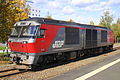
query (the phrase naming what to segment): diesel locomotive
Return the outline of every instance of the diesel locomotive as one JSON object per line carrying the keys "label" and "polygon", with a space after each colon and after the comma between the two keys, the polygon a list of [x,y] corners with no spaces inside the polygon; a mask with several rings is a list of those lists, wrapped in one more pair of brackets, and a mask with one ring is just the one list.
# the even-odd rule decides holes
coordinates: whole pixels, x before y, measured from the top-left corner
{"label": "diesel locomotive", "polygon": [[10,53],[11,59],[11,61],[16,62],[14,63],[20,64],[27,65],[32,67],[57,60],[63,60],[74,59],[80,57],[89,55],[93,54],[97,54],[102,52],[110,50],[113,48],[114,40],[114,35],[111,29],[104,27],[97,26],[84,24],[77,23],[73,22],[69,22],[57,20],[53,20],[44,18],[27,18],[29,19],[22,20],[14,24],[14,27],[10,36],[8,40],[8,43],[11,50],[11,55]]}

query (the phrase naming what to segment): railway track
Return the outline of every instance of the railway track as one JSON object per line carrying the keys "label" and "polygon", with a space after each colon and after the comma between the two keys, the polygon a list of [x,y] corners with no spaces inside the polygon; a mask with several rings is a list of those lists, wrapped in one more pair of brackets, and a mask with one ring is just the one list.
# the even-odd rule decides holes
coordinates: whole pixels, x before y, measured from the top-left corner
{"label": "railway track", "polygon": [[[27,69],[23,69],[17,68],[15,64],[11,64],[4,66],[0,66],[0,78],[6,77],[9,76],[16,75],[22,73],[23,73],[30,71]],[[6,68],[7,66],[7,70]],[[4,68],[6,69],[3,69]]]}
{"label": "railway track", "polygon": [[0,66],[0,68],[6,67],[10,67],[15,65],[17,64],[7,64],[9,65]]}

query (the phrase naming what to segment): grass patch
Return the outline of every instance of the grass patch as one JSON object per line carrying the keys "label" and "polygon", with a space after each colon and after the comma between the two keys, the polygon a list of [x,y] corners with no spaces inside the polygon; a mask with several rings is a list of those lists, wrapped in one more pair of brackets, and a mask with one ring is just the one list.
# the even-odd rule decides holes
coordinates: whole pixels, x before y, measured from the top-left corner
{"label": "grass patch", "polygon": [[120,45],[120,43],[116,43],[115,42],[114,47],[119,47]]}
{"label": "grass patch", "polygon": [[0,50],[5,50],[6,48],[7,47],[0,46]]}
{"label": "grass patch", "polygon": [[7,53],[0,53],[0,56],[2,56],[6,54]]}
{"label": "grass patch", "polygon": [[120,43],[116,43],[113,45],[120,45]]}
{"label": "grass patch", "polygon": [[[6,46],[0,46],[0,50],[5,50],[6,48]],[[10,49],[9,46],[8,49]]]}
{"label": "grass patch", "polygon": [[[0,57],[2,55],[6,55],[6,52],[2,52],[1,54],[0,52]],[[10,52],[7,53],[10,54]]]}
{"label": "grass patch", "polygon": [[[0,61],[9,61],[10,59],[10,57],[8,57],[7,58],[6,53],[0,53]],[[8,54],[10,54],[9,52]]]}
{"label": "grass patch", "polygon": [[7,53],[0,53],[0,65],[4,65],[10,63],[10,57],[7,57],[5,54]]}
{"label": "grass patch", "polygon": [[9,61],[11,59],[8,57],[4,56],[0,56],[0,61]]}

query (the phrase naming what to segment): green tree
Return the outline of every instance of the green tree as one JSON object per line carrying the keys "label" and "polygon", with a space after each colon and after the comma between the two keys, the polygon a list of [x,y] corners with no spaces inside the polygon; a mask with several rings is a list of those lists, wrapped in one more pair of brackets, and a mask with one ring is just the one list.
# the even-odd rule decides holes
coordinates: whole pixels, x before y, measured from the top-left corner
{"label": "green tree", "polygon": [[113,19],[112,14],[111,16],[109,11],[105,11],[107,12],[104,12],[104,14],[101,18],[100,20],[100,24],[98,25],[104,26],[110,28],[112,24]]}
{"label": "green tree", "polygon": [[117,28],[116,32],[117,30],[117,37],[119,37],[120,39],[120,18],[118,18],[116,26]]}
{"label": "green tree", "polygon": [[119,26],[120,22],[120,18],[118,18],[117,23]]}
{"label": "green tree", "polygon": [[94,25],[94,22],[92,21],[90,21],[90,25]]}
{"label": "green tree", "polygon": [[19,20],[27,18],[27,14],[29,14],[25,12],[26,8],[24,7],[25,5],[25,0],[0,0],[0,41],[6,41],[7,40],[9,35],[11,31],[11,29],[16,21],[20,21]]}
{"label": "green tree", "polygon": [[111,28],[113,31],[115,35],[116,40],[117,39],[120,38],[120,18],[118,18],[117,22],[113,24],[112,24]]}

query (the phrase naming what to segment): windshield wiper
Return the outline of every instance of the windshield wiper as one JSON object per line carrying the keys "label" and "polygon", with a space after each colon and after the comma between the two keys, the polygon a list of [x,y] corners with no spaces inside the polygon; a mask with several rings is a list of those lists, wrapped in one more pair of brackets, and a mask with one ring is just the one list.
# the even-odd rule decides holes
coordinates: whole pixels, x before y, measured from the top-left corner
{"label": "windshield wiper", "polygon": [[24,30],[23,29],[24,27],[28,27],[32,24],[31,23],[27,26],[22,26],[20,31],[18,35],[18,38],[21,36]]}

